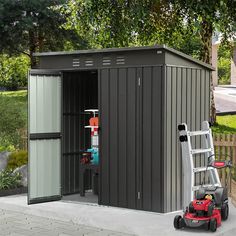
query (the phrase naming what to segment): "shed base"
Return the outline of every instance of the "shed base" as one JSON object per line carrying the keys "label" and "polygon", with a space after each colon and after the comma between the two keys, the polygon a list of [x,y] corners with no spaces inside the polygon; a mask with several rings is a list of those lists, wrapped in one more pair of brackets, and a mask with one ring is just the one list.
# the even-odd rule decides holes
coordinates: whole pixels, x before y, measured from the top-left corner
{"label": "shed base", "polygon": [[93,194],[91,191],[87,191],[84,197],[81,197],[79,193],[75,194],[67,195],[63,196],[62,200],[69,201],[85,203],[89,203],[98,204],[98,195]]}

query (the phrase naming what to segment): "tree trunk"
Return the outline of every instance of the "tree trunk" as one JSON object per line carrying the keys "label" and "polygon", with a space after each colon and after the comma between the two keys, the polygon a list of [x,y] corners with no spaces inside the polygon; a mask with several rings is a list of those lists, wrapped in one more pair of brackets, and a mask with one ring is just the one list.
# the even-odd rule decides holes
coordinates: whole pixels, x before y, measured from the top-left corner
{"label": "tree trunk", "polygon": [[30,56],[31,68],[35,68],[37,64],[36,58],[32,55],[36,52],[36,46],[37,48],[36,44],[35,33],[34,34],[33,30],[29,30],[29,48]]}
{"label": "tree trunk", "polygon": [[[37,63],[36,60],[36,59],[33,55],[36,51],[37,46],[36,45],[37,40],[36,39],[36,33],[37,31],[32,28],[30,30],[29,28],[28,35],[29,49],[29,53],[31,68],[35,68]],[[31,17],[31,13],[30,11],[26,11],[26,16],[30,18]]]}
{"label": "tree trunk", "polygon": [[[205,63],[212,64],[212,41],[213,27],[211,22],[210,22],[203,18],[200,33],[201,40],[202,42],[201,59],[201,60],[205,62]],[[216,111],[214,97],[214,92],[213,79],[211,75],[211,94],[210,113],[210,121],[213,125],[216,121]]]}

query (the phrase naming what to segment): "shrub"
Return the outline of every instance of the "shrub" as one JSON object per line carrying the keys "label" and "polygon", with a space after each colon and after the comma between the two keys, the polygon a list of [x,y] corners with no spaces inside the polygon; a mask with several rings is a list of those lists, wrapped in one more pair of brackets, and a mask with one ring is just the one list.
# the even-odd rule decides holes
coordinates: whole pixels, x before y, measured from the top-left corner
{"label": "shrub", "polygon": [[13,173],[13,172],[9,170],[5,170],[0,172],[0,189],[13,189],[21,186],[21,177],[20,173]]}
{"label": "shrub", "polygon": [[7,169],[12,169],[12,170],[16,169],[16,168],[21,166],[27,164],[28,160],[28,156],[27,151],[26,151],[20,150],[22,151],[14,152],[11,154],[10,155],[8,161]]}
{"label": "shrub", "polygon": [[[15,149],[13,145],[4,146],[6,145],[2,146],[0,146],[0,152],[9,151],[10,152],[15,151]],[[0,142],[1,144],[1,140]]]}
{"label": "shrub", "polygon": [[1,54],[3,55],[0,55],[0,87],[4,87],[8,90],[15,90],[20,87],[28,85],[27,84],[27,74],[29,66],[29,59],[27,56],[23,55],[17,56],[18,57],[14,56],[11,57],[5,54]]}

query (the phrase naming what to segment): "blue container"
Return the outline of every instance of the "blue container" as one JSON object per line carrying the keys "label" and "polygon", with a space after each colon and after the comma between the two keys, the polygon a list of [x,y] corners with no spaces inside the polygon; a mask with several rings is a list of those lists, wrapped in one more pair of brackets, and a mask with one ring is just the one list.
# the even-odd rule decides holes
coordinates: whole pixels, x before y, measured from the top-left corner
{"label": "blue container", "polygon": [[92,148],[94,149],[87,149],[88,152],[91,152],[92,159],[91,162],[92,164],[97,165],[99,164],[99,156],[98,149]]}

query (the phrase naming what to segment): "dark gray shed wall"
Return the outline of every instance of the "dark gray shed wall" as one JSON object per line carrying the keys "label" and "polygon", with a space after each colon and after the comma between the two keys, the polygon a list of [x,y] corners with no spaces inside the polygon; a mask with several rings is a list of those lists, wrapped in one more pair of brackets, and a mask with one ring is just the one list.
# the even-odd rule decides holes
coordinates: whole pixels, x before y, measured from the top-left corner
{"label": "dark gray shed wall", "polygon": [[166,51],[165,54],[165,64],[168,65],[181,66],[179,67],[193,68],[204,69],[205,71],[206,67],[202,65],[205,63],[199,64],[195,62],[190,60],[186,60],[186,58],[181,57],[172,52]]}
{"label": "dark gray shed wall", "polygon": [[[165,128],[164,157],[164,211],[167,212],[182,209],[182,205],[181,201],[182,195],[182,174],[182,163],[180,147],[178,136],[177,126],[181,123],[186,123],[191,130],[201,130],[201,122],[205,120],[209,120],[210,100],[210,71],[202,69],[186,68],[175,66],[166,66],[165,87],[165,97],[164,126]],[[193,145],[200,147],[201,139],[193,139]],[[203,160],[195,164],[199,166]],[[200,177],[198,177],[198,181],[200,181]]]}
{"label": "dark gray shed wall", "polygon": [[101,182],[101,191],[100,196],[101,204],[108,205],[161,212],[163,211],[162,196],[163,191],[162,178],[163,173],[162,168],[162,118],[162,98],[163,94],[162,85],[162,67],[151,67],[108,69],[101,69],[99,75],[100,99],[101,139],[100,147],[101,153],[101,170],[100,174]]}

